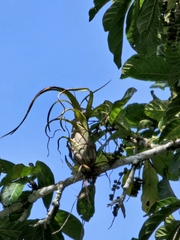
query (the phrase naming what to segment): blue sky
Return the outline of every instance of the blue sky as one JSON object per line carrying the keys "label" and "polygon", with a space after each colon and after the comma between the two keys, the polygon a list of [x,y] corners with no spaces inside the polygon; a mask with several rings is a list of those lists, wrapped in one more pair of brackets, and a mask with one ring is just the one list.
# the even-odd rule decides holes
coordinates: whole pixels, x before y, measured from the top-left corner
{"label": "blue sky", "polygon": [[[0,124],[0,135],[4,134],[16,127],[22,119],[32,98],[43,88],[49,86],[59,86],[64,88],[77,87],[88,87],[93,90],[98,88],[110,80],[112,80],[109,85],[97,93],[95,99],[95,104],[98,104],[107,99],[113,101],[120,99],[129,87],[135,87],[138,91],[133,98],[131,102],[146,102],[151,99],[150,90],[148,87],[152,84],[130,79],[124,80],[119,80],[120,72],[113,62],[113,55],[108,51],[107,39],[107,35],[104,31],[102,25],[102,16],[106,8],[102,9],[101,11],[92,22],[88,23],[88,11],[93,5],[93,1],[68,0],[64,1],[52,0],[54,1],[43,0],[36,1],[12,0],[0,1],[0,100],[0,109],[1,113]],[[17,163],[22,162],[25,164],[39,160],[43,161],[53,169],[57,181],[62,180],[70,175],[70,171],[62,162],[56,148],[56,140],[52,140],[50,147],[50,156],[47,158],[47,151],[46,147],[47,139],[44,133],[47,112],[52,103],[57,99],[57,93],[50,92],[44,95],[39,98],[30,113],[27,119],[18,131],[14,134],[0,140],[0,157]],[[90,222],[85,224],[85,240],[98,239],[108,240],[131,239],[132,236],[136,237],[144,219],[141,217],[145,214],[141,211],[140,195],[137,200],[132,198],[125,203],[127,216],[124,220],[120,213],[116,219],[112,228],[108,230],[112,220],[111,210],[106,206],[109,202],[108,195],[111,193],[107,177],[100,177],[97,182],[96,213]],[[62,209],[69,211],[80,189],[81,185],[77,184],[64,192],[61,204]],[[40,209],[41,202],[40,200],[35,204],[32,217],[43,218],[46,213],[45,209]],[[124,44],[123,61],[133,54],[128,44]],[[168,93],[160,90],[155,90],[156,95],[163,99],[167,99]],[[113,172],[112,180],[117,177],[119,170]],[[76,214],[76,209],[74,209],[72,214]]]}

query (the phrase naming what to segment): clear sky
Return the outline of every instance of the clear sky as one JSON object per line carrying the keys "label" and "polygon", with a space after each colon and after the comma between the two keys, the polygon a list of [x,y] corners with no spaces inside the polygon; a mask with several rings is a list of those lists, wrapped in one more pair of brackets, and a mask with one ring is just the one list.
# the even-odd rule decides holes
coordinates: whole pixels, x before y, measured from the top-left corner
{"label": "clear sky", "polygon": [[[88,23],[88,11],[93,5],[93,1],[68,0],[64,1],[55,0],[51,1],[47,0],[30,1],[18,0],[0,1],[0,110],[1,114],[0,123],[0,135],[4,134],[16,127],[22,119],[32,98],[43,88],[49,86],[59,86],[65,88],[74,87],[88,87],[93,90],[98,88],[110,80],[112,80],[110,84],[96,94],[95,104],[99,104],[106,100],[114,101],[120,99],[129,87],[135,87],[138,91],[132,99],[132,102],[148,102],[151,98],[149,86],[152,84],[130,79],[126,80],[119,80],[121,72],[118,70],[113,62],[113,55],[108,51],[107,39],[107,35],[104,31],[102,25],[102,16],[106,8],[103,9],[92,22]],[[62,180],[70,175],[70,171],[62,162],[56,148],[56,140],[52,140],[50,147],[50,156],[47,158],[47,151],[46,147],[47,139],[44,133],[47,112],[52,103],[57,99],[57,92],[45,94],[39,98],[30,113],[27,119],[18,131],[14,134],[0,140],[0,158],[9,160],[17,163],[22,162],[25,164],[39,160],[43,161],[53,169],[55,175],[56,181]],[[138,232],[143,222],[143,213],[141,209],[140,195],[137,199],[132,198],[125,202],[126,212],[127,218],[123,219],[121,212],[116,219],[112,228],[108,230],[113,218],[111,213],[111,209],[107,208],[109,201],[108,195],[111,193],[107,177],[100,177],[97,182],[96,207],[96,212],[90,222],[85,224],[85,240],[97,239],[98,240],[108,240],[131,239],[131,237],[137,237]],[[61,204],[62,209],[69,211],[82,185],[76,184],[64,192]],[[36,218],[44,218],[46,211],[43,207],[40,210],[41,201],[39,200],[35,205],[32,211],[32,217]],[[132,54],[132,51],[127,43],[124,44],[123,62]],[[163,99],[167,98],[168,93],[160,90],[155,90],[156,95]],[[119,170],[112,173],[112,181],[117,177]],[[76,208],[73,212],[76,216]],[[64,156],[65,151],[61,150]]]}

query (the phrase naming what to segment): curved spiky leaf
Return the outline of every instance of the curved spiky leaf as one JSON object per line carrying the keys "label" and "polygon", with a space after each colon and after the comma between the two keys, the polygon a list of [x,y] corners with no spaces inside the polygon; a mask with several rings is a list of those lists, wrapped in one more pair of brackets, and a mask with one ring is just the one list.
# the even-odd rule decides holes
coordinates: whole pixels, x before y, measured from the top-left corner
{"label": "curved spiky leaf", "polygon": [[123,1],[117,0],[112,5],[105,13],[103,19],[103,23],[104,29],[105,31],[109,31],[108,38],[108,43],[110,51],[113,53],[114,57],[114,61],[118,68],[122,67],[121,66],[122,42],[123,44],[123,28],[125,16],[131,0],[121,0]]}
{"label": "curved spiky leaf", "polygon": [[147,58],[139,55],[134,55],[126,61],[122,68],[122,74],[120,78],[123,79],[130,77],[135,79],[147,81],[167,81],[169,77],[170,70],[170,66],[164,58],[156,56],[152,56]]}
{"label": "curved spiky leaf", "polygon": [[63,94],[69,99],[71,103],[73,108],[78,110],[81,111],[81,108],[76,98],[71,92],[80,91],[89,91],[89,89],[87,88],[83,88],[65,89],[60,87],[52,86],[53,87],[48,87],[43,89],[38,93],[36,95],[31,102],[26,113],[24,117],[18,126],[14,129],[8,133],[2,136],[1,138],[6,136],[10,134],[12,134],[20,127],[27,117],[34,103],[40,95],[41,95],[49,91],[56,91],[60,93],[60,95]]}

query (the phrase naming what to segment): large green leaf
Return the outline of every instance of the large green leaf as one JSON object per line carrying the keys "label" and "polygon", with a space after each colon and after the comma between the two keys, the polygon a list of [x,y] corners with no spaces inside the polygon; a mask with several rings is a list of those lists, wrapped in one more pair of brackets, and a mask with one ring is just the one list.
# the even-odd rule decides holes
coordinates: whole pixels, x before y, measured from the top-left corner
{"label": "large green leaf", "polygon": [[4,206],[8,206],[17,200],[21,194],[23,190],[24,186],[27,182],[27,180],[26,179],[22,179],[18,181],[18,182],[6,184],[2,189],[1,192],[1,202]]}
{"label": "large green leaf", "polygon": [[121,111],[125,104],[127,103],[137,90],[134,88],[129,88],[126,92],[122,99],[117,101],[113,103],[111,111],[109,115],[109,123],[112,125],[117,117],[118,115]]}
{"label": "large green leaf", "polygon": [[167,105],[168,105],[167,101],[165,101],[161,100],[157,98],[155,99],[145,106],[145,114],[151,118],[157,121],[158,123],[161,120],[164,115],[166,108],[167,110]]}
{"label": "large green leaf", "polygon": [[2,179],[1,184],[2,185],[12,182],[12,181],[17,179],[26,177],[30,175],[35,175],[41,171],[41,169],[37,166],[33,167],[35,166],[29,166],[31,167],[26,166],[23,164],[16,164],[18,165],[14,165],[14,167],[8,172],[6,176]]}
{"label": "large green leaf", "polygon": [[51,233],[57,230],[58,230],[58,224],[57,224],[54,222],[53,222],[47,226],[49,227],[45,228],[44,226],[33,227],[33,225],[37,223],[39,219],[35,219],[37,220],[29,220],[25,221],[26,225],[23,228],[23,230],[20,236],[15,240],[38,240],[36,239],[41,240],[64,240],[64,238],[62,234],[62,232],[58,232],[57,234],[53,234]]}
{"label": "large green leaf", "polygon": [[[41,188],[46,186],[53,185],[55,182],[54,176],[51,170],[44,162],[38,161],[36,162],[36,166],[40,167],[41,171],[38,173],[37,177],[38,183],[38,187],[40,187]],[[42,198],[44,205],[46,208],[48,210],[52,200],[53,194],[54,193],[51,193],[47,195]]]}
{"label": "large green leaf", "polygon": [[81,223],[75,216],[68,212],[62,210],[58,210],[58,211],[54,219],[55,221],[59,226],[59,228],[62,227],[62,232],[66,234],[69,237],[75,240],[81,240],[83,238],[84,232],[83,225]]}
{"label": "large green leaf", "polygon": [[95,193],[95,186],[93,185],[91,186],[87,186],[83,188],[82,189],[79,194],[78,200],[77,203],[77,211],[78,213],[84,221],[89,221],[90,219],[93,215],[95,211],[94,201]]}
{"label": "large green leaf", "polygon": [[126,22],[126,33],[127,39],[129,42],[132,48],[137,51],[136,46],[137,42],[139,42],[140,36],[136,26],[136,21],[140,8],[140,1],[134,1],[129,10],[127,15]]}
{"label": "large green leaf", "polygon": [[159,24],[158,7],[159,1],[157,0],[145,0],[143,3],[142,7],[137,18],[136,26],[140,35],[139,42],[138,40],[136,49],[138,53],[142,54],[147,57],[155,54],[157,50],[157,45],[158,47],[160,39],[158,36],[159,28]]}
{"label": "large green leaf", "polygon": [[177,118],[180,112],[180,94],[179,94],[174,98],[173,98],[171,102],[169,104],[167,110],[166,108],[165,116],[163,120],[163,124],[165,125],[169,122],[175,119],[175,117]]}
{"label": "large green leaf", "polygon": [[171,215],[166,218],[165,219],[165,224],[159,228],[158,229],[156,232],[155,237],[156,235],[156,240],[164,240],[162,239],[171,240],[179,240],[180,238],[180,221],[176,221],[172,216],[173,215]]}
{"label": "large green leaf", "polygon": [[15,164],[9,161],[2,159],[0,159],[0,172],[6,173],[12,169],[13,168]]}
{"label": "large green leaf", "polygon": [[170,185],[169,181],[165,176],[160,182],[159,180],[158,187],[159,199],[164,199],[170,197],[176,197]]}
{"label": "large green leaf", "polygon": [[121,66],[122,42],[123,44],[123,29],[125,16],[131,0],[116,0],[112,5],[105,13],[103,19],[103,23],[104,29],[105,31],[109,31],[108,38],[108,43],[110,51],[113,53],[114,57],[114,61],[118,68],[122,67]]}
{"label": "large green leaf", "polygon": [[174,174],[171,170],[171,162],[174,155],[173,156],[173,152],[169,152],[167,153],[160,154],[158,155],[154,155],[151,159],[153,163],[153,165],[155,168],[157,173],[163,177],[165,172],[166,174],[167,172],[168,179],[171,180],[178,180],[178,175]]}
{"label": "large green leaf", "polygon": [[143,176],[142,194],[141,200],[142,202],[142,207],[143,211],[148,212],[151,206],[159,199],[157,187],[158,181],[158,177],[156,171],[153,166],[152,166],[148,160],[147,159],[144,163]]}
{"label": "large green leaf", "polygon": [[159,139],[160,142],[167,139],[169,140],[173,139],[171,140],[175,140],[175,139],[180,137],[180,119],[176,119],[172,121],[166,126],[165,127],[162,132]]}
{"label": "large green leaf", "polygon": [[148,119],[150,119],[145,115],[144,110],[145,104],[134,103],[132,104],[127,105],[127,107],[125,107],[124,112],[125,116],[128,121],[129,125],[132,127],[137,127],[138,123],[143,120]]}
{"label": "large green leaf", "polygon": [[149,239],[152,234],[161,222],[168,216],[180,208],[180,200],[175,201],[177,202],[167,205],[169,206],[164,207],[158,211],[156,212],[145,221],[139,233],[139,240],[145,240]]}
{"label": "large green leaf", "polygon": [[111,0],[96,0],[92,1],[94,2],[94,7],[89,10],[89,21],[91,21],[99,11],[106,3],[110,1]]}
{"label": "large green leaf", "polygon": [[130,77],[135,79],[147,81],[164,81],[168,80],[169,76],[170,69],[169,65],[165,59],[161,57],[156,56],[152,56],[147,58],[139,55],[134,55],[126,61],[122,68],[122,74],[120,78],[123,79]]}
{"label": "large green leaf", "polygon": [[180,170],[180,152],[178,149],[177,152],[174,154],[170,164],[170,170],[172,173],[173,174],[177,176],[179,176]]}

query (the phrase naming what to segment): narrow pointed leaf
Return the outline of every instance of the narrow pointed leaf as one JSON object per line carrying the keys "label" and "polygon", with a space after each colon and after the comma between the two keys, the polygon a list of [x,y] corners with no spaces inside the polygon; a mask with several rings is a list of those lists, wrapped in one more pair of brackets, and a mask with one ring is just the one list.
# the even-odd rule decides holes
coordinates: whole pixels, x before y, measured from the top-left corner
{"label": "narrow pointed leaf", "polygon": [[126,92],[122,99],[117,101],[113,103],[109,118],[109,121],[111,125],[112,125],[115,120],[116,119],[118,115],[121,111],[124,106],[131,98],[137,90],[134,88],[129,88]]}

